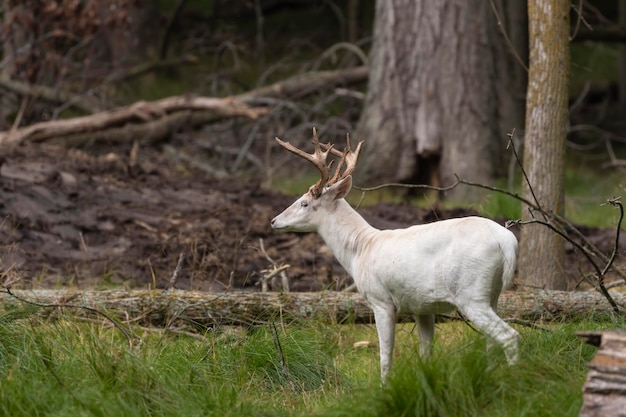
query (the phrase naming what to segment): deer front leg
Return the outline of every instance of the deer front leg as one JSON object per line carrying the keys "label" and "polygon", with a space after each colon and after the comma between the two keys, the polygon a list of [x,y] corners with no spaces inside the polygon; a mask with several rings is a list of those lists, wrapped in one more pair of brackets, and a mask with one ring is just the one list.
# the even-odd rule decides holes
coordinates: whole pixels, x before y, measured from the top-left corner
{"label": "deer front leg", "polygon": [[419,347],[419,354],[422,359],[429,357],[432,349],[432,342],[434,334],[434,315],[418,315],[416,318],[418,327]]}
{"label": "deer front leg", "polygon": [[395,332],[395,308],[393,304],[388,305],[383,305],[373,306],[373,310],[374,314],[379,341],[381,380],[384,384],[388,377],[391,365],[394,346]]}

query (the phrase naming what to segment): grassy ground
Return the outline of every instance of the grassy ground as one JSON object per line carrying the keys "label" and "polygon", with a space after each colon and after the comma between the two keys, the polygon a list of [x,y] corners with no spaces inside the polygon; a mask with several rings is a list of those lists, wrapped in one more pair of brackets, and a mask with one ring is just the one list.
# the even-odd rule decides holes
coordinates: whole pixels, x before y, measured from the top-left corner
{"label": "grassy ground", "polygon": [[220,328],[198,337],[132,328],[141,338],[141,344],[131,347],[118,330],[98,323],[83,323],[67,318],[46,320],[27,311],[14,311],[0,315],[0,416],[288,416],[301,415],[336,416],[576,416],[581,404],[581,389],[586,373],[585,363],[592,357],[594,349],[584,345],[573,335],[576,330],[600,329],[611,325],[606,323],[575,323],[551,325],[549,331],[518,328],[522,336],[520,366],[508,367],[502,353],[496,350],[486,354],[483,338],[461,323],[439,324],[435,353],[431,359],[423,362],[416,357],[416,335],[411,325],[400,326],[394,367],[389,385],[382,389],[378,376],[378,355],[376,347],[354,348],[352,343],[363,340],[376,341],[375,327],[363,325],[281,324],[250,329]]}

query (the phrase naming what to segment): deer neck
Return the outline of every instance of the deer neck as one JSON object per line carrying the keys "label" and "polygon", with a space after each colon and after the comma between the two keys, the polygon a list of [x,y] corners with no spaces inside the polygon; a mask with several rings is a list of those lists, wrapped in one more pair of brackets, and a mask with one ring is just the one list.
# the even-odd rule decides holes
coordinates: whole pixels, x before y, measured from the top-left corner
{"label": "deer neck", "polygon": [[378,230],[368,224],[364,218],[343,199],[339,199],[335,211],[325,219],[324,223],[318,227],[318,232],[340,263],[348,273],[354,277],[353,272],[353,267],[354,261],[360,257],[369,247],[369,244]]}

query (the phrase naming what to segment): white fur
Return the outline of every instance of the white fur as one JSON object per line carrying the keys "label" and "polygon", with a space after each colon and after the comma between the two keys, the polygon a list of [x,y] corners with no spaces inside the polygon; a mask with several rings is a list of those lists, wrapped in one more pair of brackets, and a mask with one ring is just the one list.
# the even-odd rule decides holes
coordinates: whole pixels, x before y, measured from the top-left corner
{"label": "white fur", "polygon": [[518,360],[518,333],[501,319],[495,312],[500,291],[510,285],[516,265],[517,241],[513,233],[489,219],[478,217],[468,217],[442,221],[395,230],[379,230],[372,227],[343,199],[351,188],[352,180],[350,176],[324,189],[317,200],[308,192],[272,220],[272,227],[277,230],[318,232],[341,264],[354,279],[358,289],[368,301],[373,309],[379,339],[381,376],[384,381],[389,373],[394,343],[396,315],[399,311],[410,312],[416,316],[418,327],[420,354],[424,356],[429,354],[434,331],[434,314],[447,312],[456,308],[479,329],[501,345],[510,364]]}

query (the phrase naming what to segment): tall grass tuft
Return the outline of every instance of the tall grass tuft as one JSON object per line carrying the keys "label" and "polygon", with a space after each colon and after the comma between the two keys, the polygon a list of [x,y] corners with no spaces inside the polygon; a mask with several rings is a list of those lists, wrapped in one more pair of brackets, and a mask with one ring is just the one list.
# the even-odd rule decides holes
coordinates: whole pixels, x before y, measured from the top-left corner
{"label": "tall grass tuft", "polygon": [[575,335],[575,325],[559,325],[548,331],[522,329],[521,358],[519,365],[508,367],[502,352],[495,348],[487,351],[484,340],[472,332],[463,331],[459,339],[452,344],[438,345],[432,357],[427,360],[420,360],[411,348],[396,359],[388,384],[381,388],[369,388],[356,394],[356,398],[347,408],[338,410],[328,415],[457,417],[469,416],[577,416],[581,405],[581,389],[586,373],[585,363],[593,356],[593,348],[584,345]]}
{"label": "tall grass tuft", "polygon": [[324,345],[324,340],[319,338],[319,330],[311,328],[295,328],[288,331],[279,330],[273,326],[268,326],[255,331],[252,340],[244,349],[244,354],[247,367],[253,376],[260,376],[267,389],[288,389],[295,392],[311,391],[320,388],[329,380],[336,381],[339,376],[334,367],[332,359]]}

